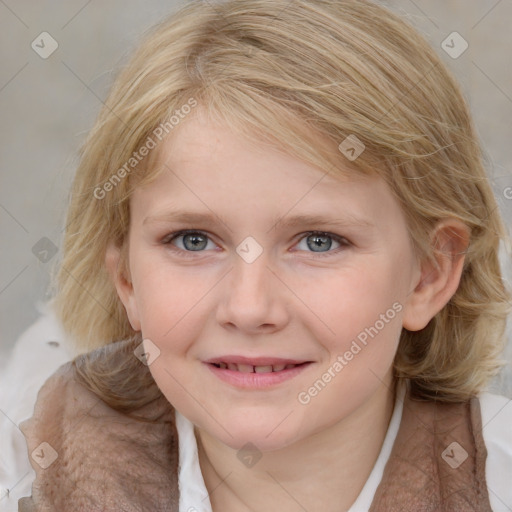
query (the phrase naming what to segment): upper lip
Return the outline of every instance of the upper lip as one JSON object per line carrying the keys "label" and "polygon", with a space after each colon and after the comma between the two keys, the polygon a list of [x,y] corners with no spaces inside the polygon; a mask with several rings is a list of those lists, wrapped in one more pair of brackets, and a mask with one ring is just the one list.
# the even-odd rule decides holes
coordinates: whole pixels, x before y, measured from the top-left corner
{"label": "upper lip", "polygon": [[299,364],[311,361],[306,360],[272,357],[250,357],[235,355],[226,355],[209,359],[203,362],[213,364],[223,363],[240,364],[245,364],[255,366],[272,366],[276,365]]}

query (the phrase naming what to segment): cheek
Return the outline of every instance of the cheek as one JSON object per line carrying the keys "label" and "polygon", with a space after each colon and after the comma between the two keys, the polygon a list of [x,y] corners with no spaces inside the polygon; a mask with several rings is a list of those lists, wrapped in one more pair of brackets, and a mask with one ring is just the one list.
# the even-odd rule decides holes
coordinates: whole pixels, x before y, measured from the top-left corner
{"label": "cheek", "polygon": [[297,401],[310,417],[323,419],[314,421],[316,428],[321,429],[348,415],[383,386],[389,385],[393,362],[398,346],[402,325],[403,295],[399,284],[390,272],[390,265],[376,266],[363,270],[359,269],[326,283],[330,293],[321,294],[316,290],[312,299],[315,304],[315,311],[322,320],[311,324],[319,328],[313,333],[330,357],[304,385],[297,396]]}
{"label": "cheek", "polygon": [[348,350],[353,340],[358,339],[362,342],[375,339],[381,340],[380,345],[389,345],[392,350],[401,331],[401,315],[403,296],[402,288],[390,263],[376,261],[364,268],[345,269],[337,275],[331,271],[324,281],[317,281],[308,293],[306,302],[318,320],[312,324],[318,327],[316,334],[317,338],[326,340],[330,352],[343,352]]}
{"label": "cheek", "polygon": [[180,352],[184,350],[183,342],[194,338],[194,334],[200,325],[200,321],[202,300],[207,293],[209,288],[208,283],[197,275],[185,276],[183,271],[172,267],[164,262],[152,263],[147,263],[136,268],[133,277],[135,294],[141,325],[142,337],[151,339],[163,352]]}

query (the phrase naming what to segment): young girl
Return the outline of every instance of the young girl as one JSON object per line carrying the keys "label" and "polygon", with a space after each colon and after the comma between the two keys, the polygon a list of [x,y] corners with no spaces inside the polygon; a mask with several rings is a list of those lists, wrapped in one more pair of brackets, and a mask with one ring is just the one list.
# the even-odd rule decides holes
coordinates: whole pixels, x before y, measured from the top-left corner
{"label": "young girl", "polygon": [[22,424],[36,477],[31,496],[20,500],[18,510],[235,512],[256,511],[467,511],[511,510],[512,412],[508,399],[484,392],[488,380],[498,372],[510,297],[502,281],[497,253],[506,233],[482,164],[481,152],[467,106],[453,78],[426,40],[397,16],[367,0],[230,0],[220,3],[191,2],[151,32],[117,80],[84,147],[72,192],[54,305],[66,332],[84,353],[59,369],[41,389],[32,418]]}

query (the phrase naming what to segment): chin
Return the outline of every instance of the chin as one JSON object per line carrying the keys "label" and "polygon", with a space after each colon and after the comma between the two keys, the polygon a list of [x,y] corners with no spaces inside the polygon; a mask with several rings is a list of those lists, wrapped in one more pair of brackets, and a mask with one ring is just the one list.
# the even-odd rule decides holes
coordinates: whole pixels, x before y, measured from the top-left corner
{"label": "chin", "polygon": [[283,417],[276,421],[263,422],[259,421],[258,424],[251,423],[246,417],[243,423],[239,422],[223,422],[223,426],[225,430],[217,425],[214,426],[213,430],[209,428],[207,430],[210,436],[214,437],[219,441],[237,451],[242,450],[250,444],[255,446],[258,452],[267,452],[281,449],[290,445],[299,440],[298,433],[290,431],[290,424],[285,429],[283,425],[279,426],[283,419]]}

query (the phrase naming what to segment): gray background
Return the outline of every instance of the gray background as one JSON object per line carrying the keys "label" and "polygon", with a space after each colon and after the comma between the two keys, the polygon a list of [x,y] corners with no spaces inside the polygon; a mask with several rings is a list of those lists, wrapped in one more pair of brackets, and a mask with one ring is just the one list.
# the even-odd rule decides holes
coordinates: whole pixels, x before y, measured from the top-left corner
{"label": "gray background", "polygon": [[[1,154],[0,223],[3,243],[0,270],[0,369],[17,337],[39,316],[37,304],[47,299],[51,266],[57,257],[45,263],[34,257],[33,246],[45,236],[58,246],[61,240],[65,208],[76,163],[76,152],[92,125],[119,65],[123,63],[146,29],[185,2],[153,0],[143,2],[134,0],[76,0],[70,1],[0,0],[0,52],[2,63],[0,71],[0,138]],[[512,199],[506,199],[504,190],[512,184],[512,64],[510,55],[512,51],[512,0],[391,0],[383,3],[400,13],[426,36],[458,78],[470,103],[487,155],[489,173],[500,208],[510,229],[512,222]],[[458,31],[470,46],[458,59],[450,58],[440,45],[452,31]],[[47,59],[42,59],[31,47],[31,43],[44,30],[58,42],[58,49]],[[512,370],[510,366],[495,383],[492,388],[512,398]],[[512,283],[510,248],[501,254],[508,282]],[[509,320],[507,359],[512,360],[512,334]]]}

